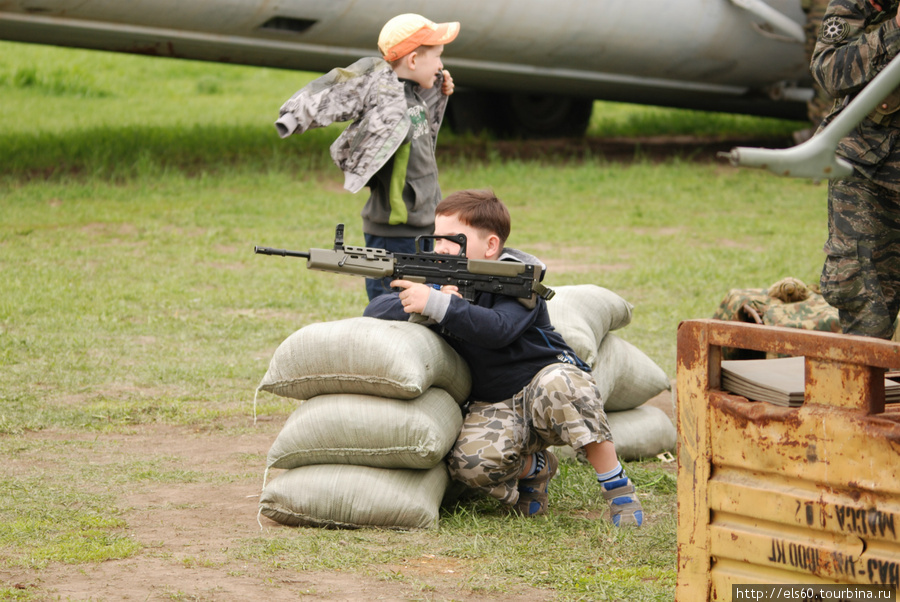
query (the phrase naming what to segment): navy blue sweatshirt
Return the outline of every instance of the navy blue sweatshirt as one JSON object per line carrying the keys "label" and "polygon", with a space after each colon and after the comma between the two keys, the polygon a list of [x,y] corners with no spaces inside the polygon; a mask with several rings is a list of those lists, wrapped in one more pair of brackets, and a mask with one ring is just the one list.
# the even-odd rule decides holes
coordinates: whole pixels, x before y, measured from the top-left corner
{"label": "navy blue sweatshirt", "polygon": [[[442,318],[432,326],[468,364],[472,377],[471,401],[497,402],[511,398],[525,387],[540,370],[549,365],[562,362],[575,363],[575,354],[551,324],[545,301],[539,297],[534,309],[528,309],[513,297],[478,292],[473,303],[456,296],[449,296],[450,302]],[[404,313],[398,292],[374,298],[364,312],[364,316],[401,321],[408,321],[410,314]],[[444,295],[436,290],[432,295]]]}

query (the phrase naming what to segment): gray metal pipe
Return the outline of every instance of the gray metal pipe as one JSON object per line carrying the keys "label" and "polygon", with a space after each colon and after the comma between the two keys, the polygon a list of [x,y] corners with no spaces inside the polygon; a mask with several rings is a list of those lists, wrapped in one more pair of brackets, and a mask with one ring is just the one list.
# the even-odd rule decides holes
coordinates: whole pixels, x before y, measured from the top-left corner
{"label": "gray metal pipe", "polygon": [[900,56],[893,59],[838,115],[831,123],[803,144],[786,149],[769,149],[746,147],[736,147],[728,153],[720,153],[735,166],[764,168],[778,175],[818,180],[851,176],[853,172],[852,164],[836,156],[837,144],[845,137],[895,89],[900,85]]}

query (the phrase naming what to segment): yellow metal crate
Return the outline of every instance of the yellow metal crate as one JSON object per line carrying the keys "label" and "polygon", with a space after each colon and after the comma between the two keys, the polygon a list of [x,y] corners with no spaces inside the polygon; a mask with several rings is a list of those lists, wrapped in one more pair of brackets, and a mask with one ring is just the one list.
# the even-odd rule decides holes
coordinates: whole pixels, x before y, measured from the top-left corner
{"label": "yellow metal crate", "polygon": [[[694,320],[681,323],[678,333],[677,390],[678,454],[678,553],[677,602],[732,599],[732,584],[900,584],[900,410],[885,404],[884,379],[886,370],[900,370],[900,345],[886,341],[821,332],[711,320]],[[720,390],[722,347],[806,357],[804,404],[794,409],[750,400]]]}

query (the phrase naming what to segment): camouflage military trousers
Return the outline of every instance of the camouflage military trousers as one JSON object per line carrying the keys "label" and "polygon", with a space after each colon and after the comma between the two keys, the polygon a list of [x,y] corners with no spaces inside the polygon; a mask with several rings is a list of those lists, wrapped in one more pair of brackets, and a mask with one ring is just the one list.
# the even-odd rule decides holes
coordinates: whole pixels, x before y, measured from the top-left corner
{"label": "camouflage military trousers", "polygon": [[551,364],[539,372],[526,387],[511,399],[495,403],[475,402],[471,404],[460,434],[448,460],[451,476],[468,486],[485,492],[506,504],[514,504],[518,501],[517,479],[530,455],[553,445],[570,445],[577,450],[591,442],[613,441],[604,410],[600,392],[592,376],[570,364]]}
{"label": "camouflage military trousers", "polygon": [[900,309],[900,193],[889,190],[862,178],[848,178],[829,182],[829,237],[824,248],[827,255],[821,277],[821,292],[827,302],[838,309],[843,333],[890,339],[894,331],[894,321]]}

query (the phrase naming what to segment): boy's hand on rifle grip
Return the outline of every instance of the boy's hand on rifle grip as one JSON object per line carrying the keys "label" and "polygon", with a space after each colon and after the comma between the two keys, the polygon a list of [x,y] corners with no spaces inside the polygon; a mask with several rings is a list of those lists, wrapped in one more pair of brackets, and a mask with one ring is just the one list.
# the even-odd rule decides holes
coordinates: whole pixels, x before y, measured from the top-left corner
{"label": "boy's hand on rifle grip", "polygon": [[442,293],[463,297],[458,291],[458,287],[451,285],[446,285],[437,289],[431,285],[416,283],[401,279],[392,281],[390,284],[392,288],[398,288],[402,289],[399,296],[403,308],[406,313],[414,313],[423,314],[430,295],[432,291],[437,290]]}
{"label": "boy's hand on rifle grip", "polygon": [[463,299],[463,295],[459,291],[457,286],[453,285],[444,285],[436,289],[443,293],[448,294],[454,295]]}
{"label": "boy's hand on rifle grip", "polygon": [[401,288],[399,296],[404,312],[421,314],[425,309],[430,294],[433,289],[429,286],[424,284],[416,283],[405,280],[394,280],[389,284],[393,288]]}

